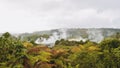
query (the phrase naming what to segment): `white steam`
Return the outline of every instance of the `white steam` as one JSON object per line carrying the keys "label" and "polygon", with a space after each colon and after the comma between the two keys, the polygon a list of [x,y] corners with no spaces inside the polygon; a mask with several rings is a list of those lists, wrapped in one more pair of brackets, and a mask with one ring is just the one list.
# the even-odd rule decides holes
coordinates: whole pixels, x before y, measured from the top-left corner
{"label": "white steam", "polygon": [[77,38],[67,39],[70,41],[81,41],[81,39],[84,43],[87,39],[86,38],[82,38],[81,36]]}
{"label": "white steam", "polygon": [[[72,37],[71,34],[70,35],[67,29],[60,29],[57,31],[53,32],[53,33],[48,39],[44,38],[39,38],[34,42],[38,44],[43,44],[51,46],[50,47],[54,46],[54,44],[56,40],[65,39],[71,41],[81,41],[81,39],[84,43],[87,39],[88,40],[99,43],[100,41],[101,43],[101,39],[102,41],[106,35],[107,36],[109,36],[113,34],[111,31],[107,31],[106,30],[104,34],[104,31],[100,29],[99,30],[97,29],[88,29],[86,32],[88,36],[85,38],[84,38],[78,34],[78,36],[76,33],[76,35]],[[105,34],[105,36],[103,35]]]}
{"label": "white steam", "polygon": [[[56,40],[65,39],[67,38],[67,34],[66,31],[68,30],[64,29],[60,29],[58,34],[58,32],[53,32],[52,37],[51,35],[48,39],[44,38],[39,38],[34,42],[38,44],[42,44],[49,45],[50,47],[54,46]],[[60,34],[59,35],[59,33],[60,33]]]}
{"label": "white steam", "polygon": [[101,42],[99,41],[103,40],[104,36],[102,35],[102,31],[100,30],[94,29],[90,29],[87,31],[88,35],[88,39],[91,41],[96,42]]}
{"label": "white steam", "polygon": [[67,39],[67,29],[59,29],[60,34],[60,38],[63,39]]}

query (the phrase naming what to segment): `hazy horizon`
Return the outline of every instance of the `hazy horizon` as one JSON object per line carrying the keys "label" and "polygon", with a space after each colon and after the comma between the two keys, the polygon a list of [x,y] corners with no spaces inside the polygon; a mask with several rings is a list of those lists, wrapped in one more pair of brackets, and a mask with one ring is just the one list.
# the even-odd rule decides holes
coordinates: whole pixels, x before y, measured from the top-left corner
{"label": "hazy horizon", "polygon": [[8,32],[15,33],[22,33],[26,32],[31,33],[31,32],[47,30],[63,28],[120,28],[120,3],[119,5],[120,1],[118,0],[98,0],[100,1],[94,0],[0,0],[0,33]]}

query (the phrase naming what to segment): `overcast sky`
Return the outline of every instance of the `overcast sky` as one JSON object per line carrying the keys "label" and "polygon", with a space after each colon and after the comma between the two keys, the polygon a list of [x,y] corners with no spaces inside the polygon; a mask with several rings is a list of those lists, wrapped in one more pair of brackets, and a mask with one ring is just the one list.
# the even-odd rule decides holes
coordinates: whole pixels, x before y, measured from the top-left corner
{"label": "overcast sky", "polygon": [[54,29],[59,28],[103,28],[101,27],[108,28],[120,28],[120,0],[0,0],[0,32],[7,32],[5,31],[17,33],[26,32],[32,32],[37,31]]}

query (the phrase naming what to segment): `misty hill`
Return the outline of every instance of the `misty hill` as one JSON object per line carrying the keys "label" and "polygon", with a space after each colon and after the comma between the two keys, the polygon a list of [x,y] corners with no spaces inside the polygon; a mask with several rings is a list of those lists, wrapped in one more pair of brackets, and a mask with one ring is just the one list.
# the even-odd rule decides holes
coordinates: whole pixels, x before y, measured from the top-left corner
{"label": "misty hill", "polygon": [[120,33],[120,29],[106,28],[64,28],[62,29],[58,29],[43,31],[39,31],[31,33],[24,33],[19,35],[19,38],[23,40],[34,41],[34,42],[36,41],[40,43],[40,42],[49,43],[53,43],[57,40],[62,39],[67,39],[71,41],[73,40],[75,41],[86,40],[90,40],[95,42],[99,42],[103,39],[107,37],[111,36],[117,33]]}

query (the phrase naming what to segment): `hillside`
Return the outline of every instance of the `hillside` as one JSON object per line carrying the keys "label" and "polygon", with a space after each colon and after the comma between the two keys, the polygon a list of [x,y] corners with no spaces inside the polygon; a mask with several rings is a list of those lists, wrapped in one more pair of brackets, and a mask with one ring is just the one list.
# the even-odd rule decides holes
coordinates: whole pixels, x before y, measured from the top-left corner
{"label": "hillside", "polygon": [[[99,43],[97,43],[90,41],[84,41],[86,42],[78,41],[70,41],[62,39],[61,40],[57,40],[54,47],[50,48],[48,46],[42,45],[39,44],[39,45],[34,44],[27,41],[21,41],[21,40],[14,37],[8,32],[7,32],[3,34],[2,34],[0,38],[0,68],[119,68],[120,66],[120,34],[115,37],[117,38],[107,38],[103,40]],[[52,37],[49,38],[53,39]]]}
{"label": "hillside", "polygon": [[113,35],[117,33],[120,33],[120,29],[108,28],[68,28],[70,29],[65,28],[63,29],[58,29],[43,31],[38,31],[31,33],[24,33],[19,35],[19,38],[22,40],[32,41],[37,43],[40,44],[40,43],[44,44],[48,44],[55,43],[56,40],[65,39],[72,41],[77,41],[84,40],[82,41],[89,40],[95,42],[99,42],[105,38]]}

